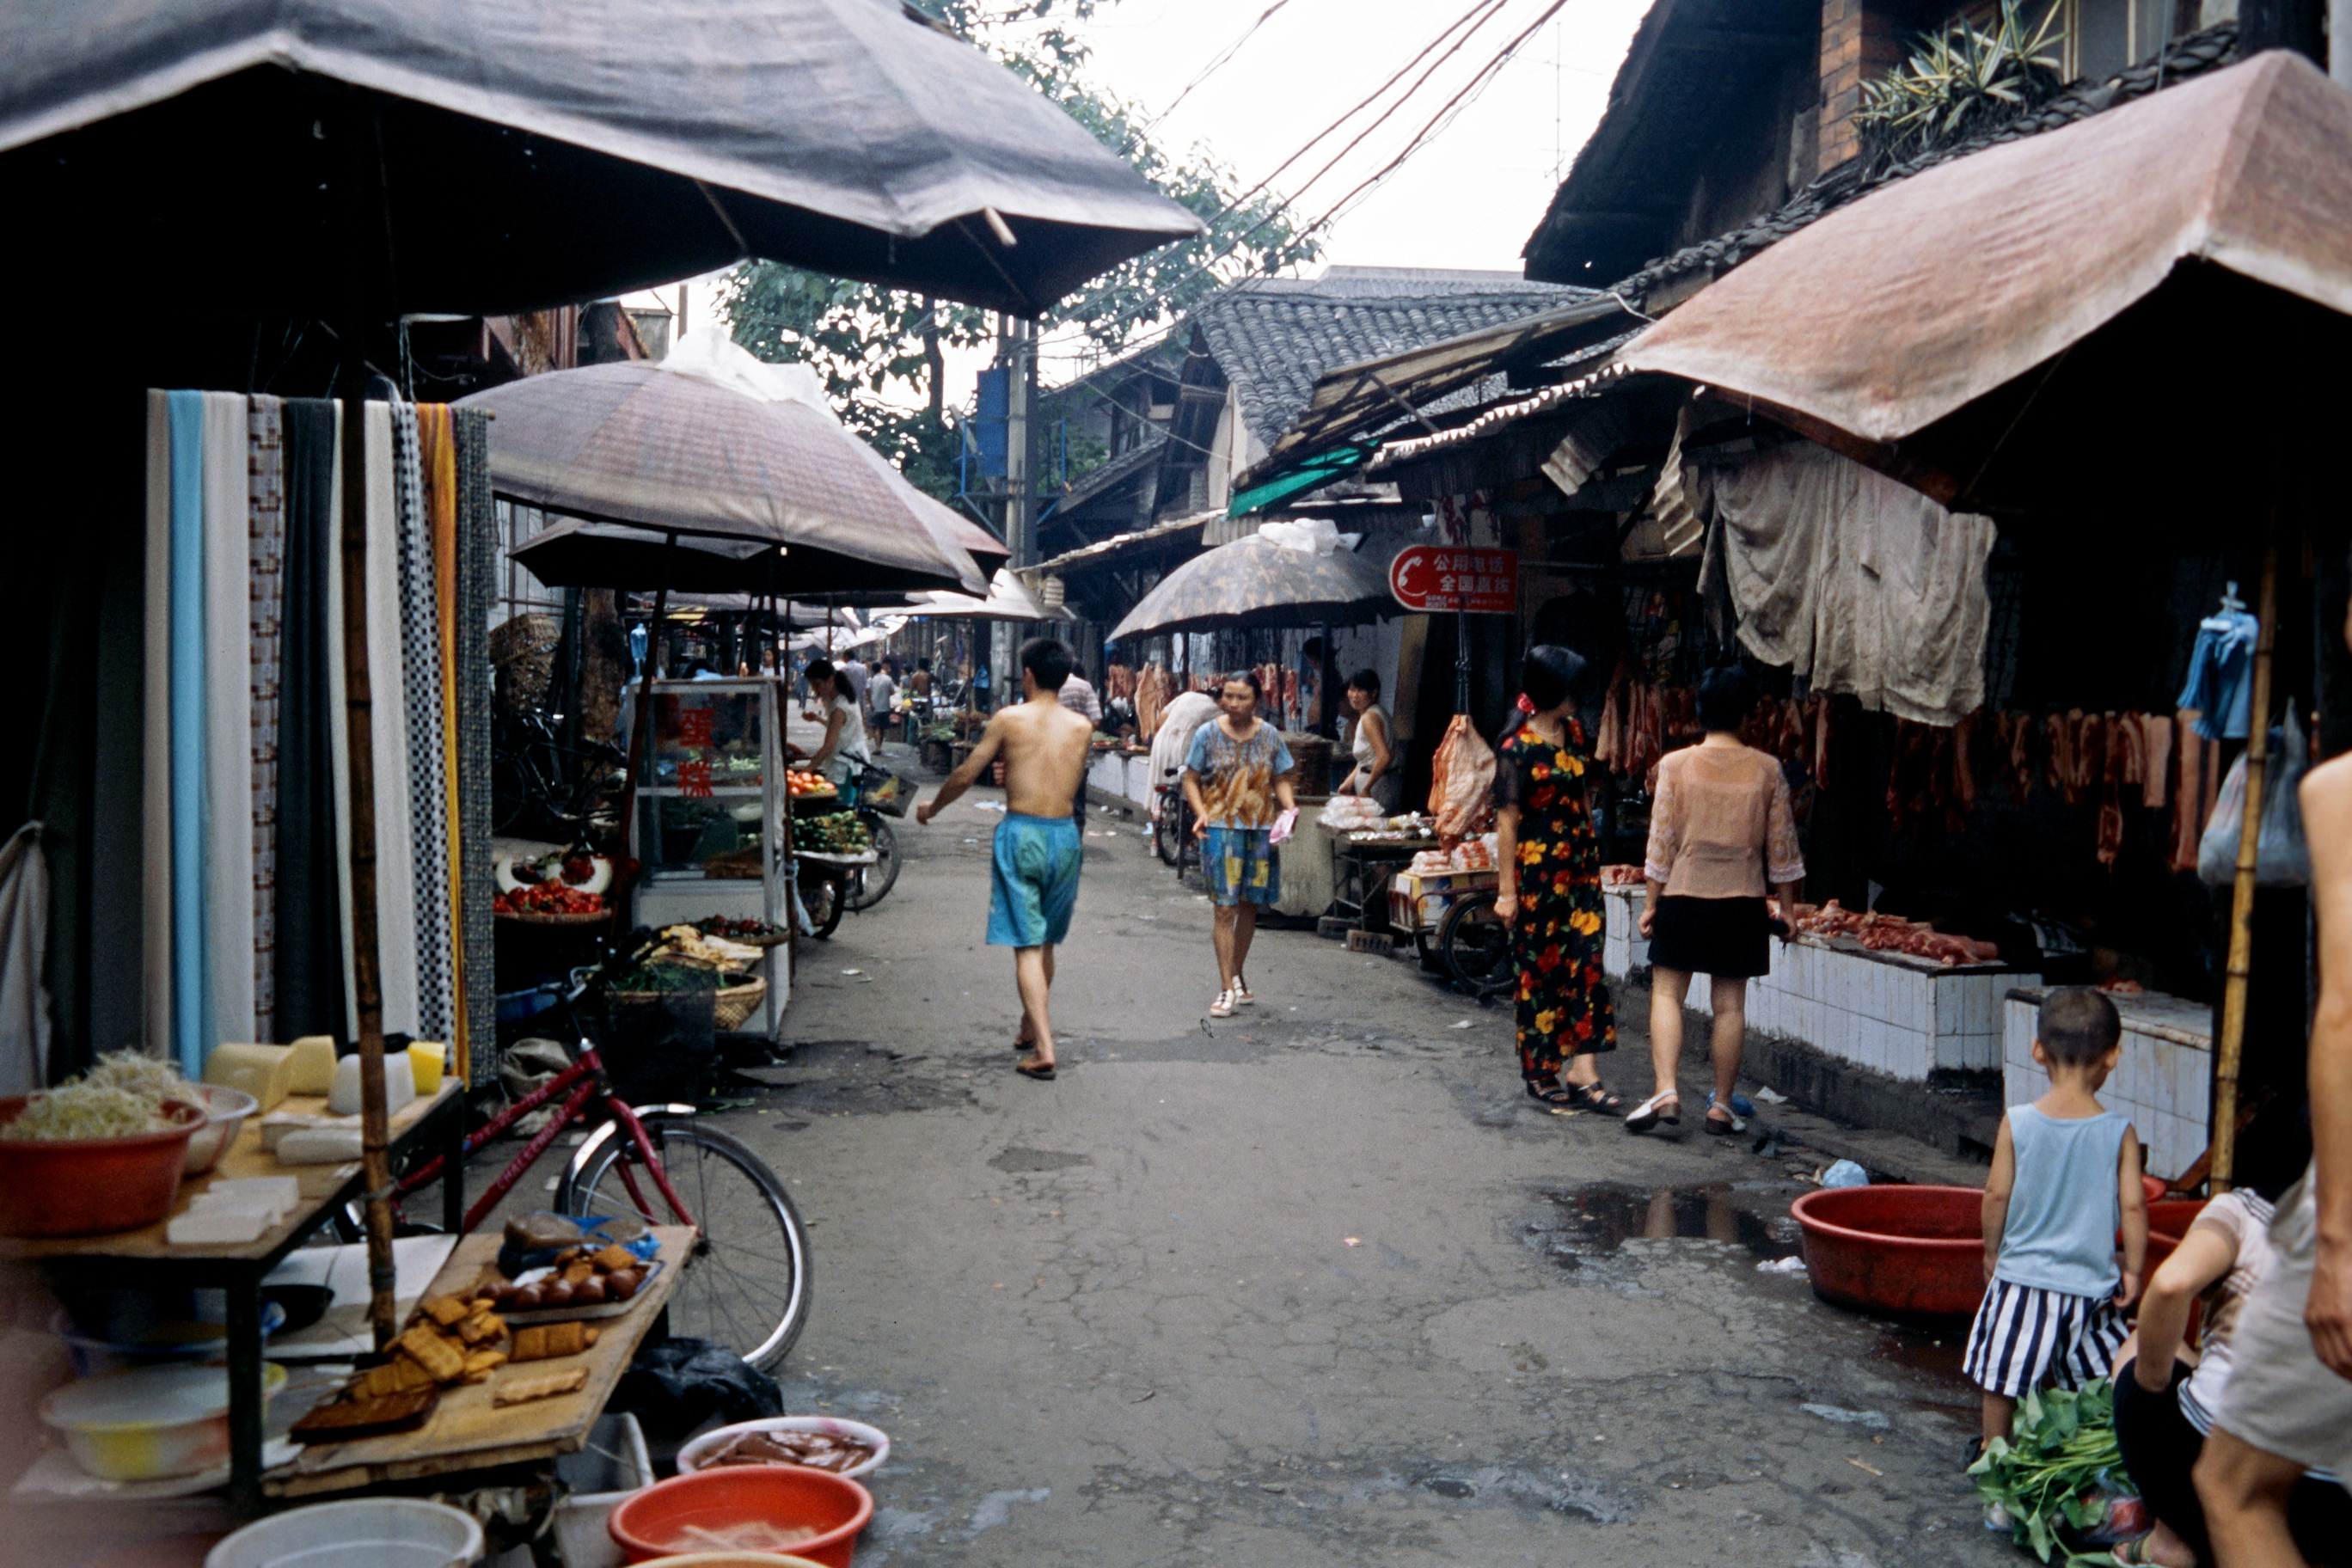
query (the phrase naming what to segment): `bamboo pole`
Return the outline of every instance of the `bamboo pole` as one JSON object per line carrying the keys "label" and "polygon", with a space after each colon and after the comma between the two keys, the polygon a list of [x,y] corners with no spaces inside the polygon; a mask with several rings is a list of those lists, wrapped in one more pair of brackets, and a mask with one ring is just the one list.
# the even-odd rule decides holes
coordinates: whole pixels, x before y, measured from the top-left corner
{"label": "bamboo pole", "polygon": [[2259,625],[2252,675],[2252,720],[2246,752],[2246,778],[2231,907],[2221,1036],[2217,1044],[2210,1142],[2210,1186],[2216,1195],[2231,1190],[2237,1131],[2238,1084],[2245,1025],[2252,945],[2251,921],[2256,886],[2260,823],[2266,783],[2270,689],[2276,620],[2277,549],[2273,542],[2265,546],[2257,608]]}
{"label": "bamboo pole", "polygon": [[[661,663],[666,637],[667,605],[675,562],[677,532],[669,530],[666,535],[656,602],[649,626],[646,653],[640,677],[632,727],[627,770],[624,783],[621,826],[625,848],[635,830],[635,814],[641,755],[648,773],[653,766],[651,687],[656,667]],[[633,868],[627,884],[633,900],[636,868]]]}
{"label": "bamboo pole", "polygon": [[362,1163],[372,1329],[378,1350],[388,1344],[396,1331],[393,1224],[389,1202],[388,1117],[384,1079],[378,906],[372,686],[367,631],[367,465],[365,370],[356,356],[357,334],[353,334],[354,357],[346,368],[341,416],[341,584],[353,975],[357,1013],[354,1027],[361,1064]]}

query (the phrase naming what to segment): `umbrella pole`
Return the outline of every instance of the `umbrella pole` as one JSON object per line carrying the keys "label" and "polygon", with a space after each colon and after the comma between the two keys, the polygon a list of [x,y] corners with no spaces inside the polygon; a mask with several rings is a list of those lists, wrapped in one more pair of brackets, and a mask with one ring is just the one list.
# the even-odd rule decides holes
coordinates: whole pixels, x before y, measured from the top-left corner
{"label": "umbrella pole", "polygon": [[[635,811],[641,755],[649,770],[652,757],[651,718],[651,689],[655,670],[661,659],[667,597],[674,567],[677,532],[666,531],[663,555],[645,664],[641,672],[632,727],[629,766],[625,781],[622,805],[623,841],[625,847],[635,826]],[[635,879],[632,867],[631,889]]]}
{"label": "umbrella pole", "polygon": [[357,1016],[353,1023],[361,1065],[362,1169],[372,1332],[379,1351],[391,1342],[396,1331],[394,1302],[395,1279],[387,1151],[388,1114],[384,1080],[373,738],[373,705],[367,625],[367,465],[365,371],[357,357],[356,331],[347,338],[355,357],[346,365],[341,432],[341,591],[353,978]]}
{"label": "umbrella pole", "polygon": [[2258,605],[2259,626],[2252,676],[2252,721],[2245,755],[2247,771],[2231,917],[2221,1037],[2217,1043],[2210,1142],[2210,1191],[2216,1195],[2231,1190],[2238,1115],[2238,1084],[2246,1017],[2252,942],[2251,921],[2255,893],[2260,822],[2267,781],[2269,704],[2275,627],[2277,552],[2274,542],[2265,546]]}

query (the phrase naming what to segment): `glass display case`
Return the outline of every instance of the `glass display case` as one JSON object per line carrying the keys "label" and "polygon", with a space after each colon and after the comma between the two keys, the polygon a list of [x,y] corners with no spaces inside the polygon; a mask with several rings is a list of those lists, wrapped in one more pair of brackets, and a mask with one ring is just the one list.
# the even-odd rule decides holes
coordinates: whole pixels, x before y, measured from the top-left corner
{"label": "glass display case", "polygon": [[[714,916],[759,919],[774,927],[789,923],[788,799],[782,778],[782,732],[776,680],[757,679],[655,681],[651,688],[652,747],[635,751],[641,771],[629,834],[629,851],[641,865],[635,898],[637,923],[657,927]],[[757,1023],[772,1039],[779,1033],[789,991],[791,946],[768,948],[762,969],[769,985]]]}

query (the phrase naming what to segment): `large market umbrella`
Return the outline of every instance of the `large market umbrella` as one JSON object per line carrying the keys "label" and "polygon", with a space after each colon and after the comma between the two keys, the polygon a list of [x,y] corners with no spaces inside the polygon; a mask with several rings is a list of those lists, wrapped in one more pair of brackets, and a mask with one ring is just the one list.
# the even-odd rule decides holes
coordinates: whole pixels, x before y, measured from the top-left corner
{"label": "large market umbrella", "polygon": [[[500,497],[577,518],[632,526],[618,532],[560,524],[526,542],[527,565],[550,584],[583,576],[582,552],[614,552],[634,539],[654,540],[653,571],[633,575],[618,563],[602,562],[601,585],[693,587],[714,591],[784,590],[800,597],[841,587],[984,588],[985,580],[950,527],[954,514],[911,485],[836,418],[809,366],[762,363],[714,329],[688,332],[664,360],[593,365],[525,378],[463,398],[457,405],[488,410],[498,420],[489,458],[492,488]],[[754,572],[740,577],[689,579],[659,570],[660,542],[676,534],[724,541]],[[770,580],[757,553],[782,547],[782,580]]]}
{"label": "large market umbrella", "polygon": [[402,312],[498,313],[608,296],[761,257],[1032,316],[1090,277],[1202,226],[1030,84],[903,5],[880,0],[751,0],[687,7],[644,0],[79,0],[0,7],[0,207],[42,245],[13,247],[27,277],[138,277],[168,254],[176,294],[217,310],[341,319],[355,302],[380,321]]}
{"label": "large market umbrella", "polygon": [[1110,633],[1108,642],[1149,634],[1270,626],[1355,625],[1402,613],[1381,567],[1342,545],[1328,550],[1295,548],[1276,542],[1262,532],[1215,548],[1181,564],[1161,580]]}
{"label": "large market umbrella", "polygon": [[1066,608],[1045,606],[1008,568],[998,568],[984,597],[949,592],[935,592],[914,595],[905,612],[912,618],[970,619],[1008,621],[1074,620],[1076,616]]}
{"label": "large market umbrella", "polygon": [[2210,529],[2210,506],[2242,506],[2252,472],[2332,437],[2330,399],[2310,397],[2292,366],[2339,363],[2352,333],[2352,95],[2295,54],[2276,50],[2045,133],[1997,144],[1891,184],[1798,231],[1722,277],[1619,352],[1622,364],[1683,376],[1915,485],[1955,510],[2101,519],[2133,513],[2135,524]]}

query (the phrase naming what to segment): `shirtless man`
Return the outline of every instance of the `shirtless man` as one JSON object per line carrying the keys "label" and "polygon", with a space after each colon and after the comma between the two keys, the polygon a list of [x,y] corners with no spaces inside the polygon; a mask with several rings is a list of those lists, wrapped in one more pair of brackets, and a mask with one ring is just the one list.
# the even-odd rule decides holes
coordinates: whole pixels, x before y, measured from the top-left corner
{"label": "shirtless man", "polygon": [[1015,1043],[1017,1071],[1034,1079],[1055,1079],[1055,1047],[1048,1018],[1048,994],[1054,973],[1054,948],[1066,938],[1078,891],[1083,844],[1071,809],[1087,763],[1093,722],[1061,704],[1059,691],[1074,667],[1069,649],[1050,638],[1037,638],[1024,644],[1019,658],[1024,701],[995,712],[971,756],[915,814],[927,826],[1001,756],[1006,764],[1006,816],[994,832],[988,943],[1014,947],[1016,983],[1024,1018]]}
{"label": "shirtless man", "polygon": [[[2277,1260],[2242,1306],[2231,1347],[2232,1374],[2193,1474],[2221,1568],[2297,1568],[2305,1563],[2287,1526],[2287,1498],[2305,1470],[2324,1470],[2352,1486],[2352,754],[2331,759],[2305,774],[2297,793],[2312,861],[2311,890],[2319,935],[2321,994],[2309,1044],[2308,1087],[2313,1160],[2301,1182],[2279,1199],[2270,1237]],[[2352,646],[2352,616],[2344,632]]]}

